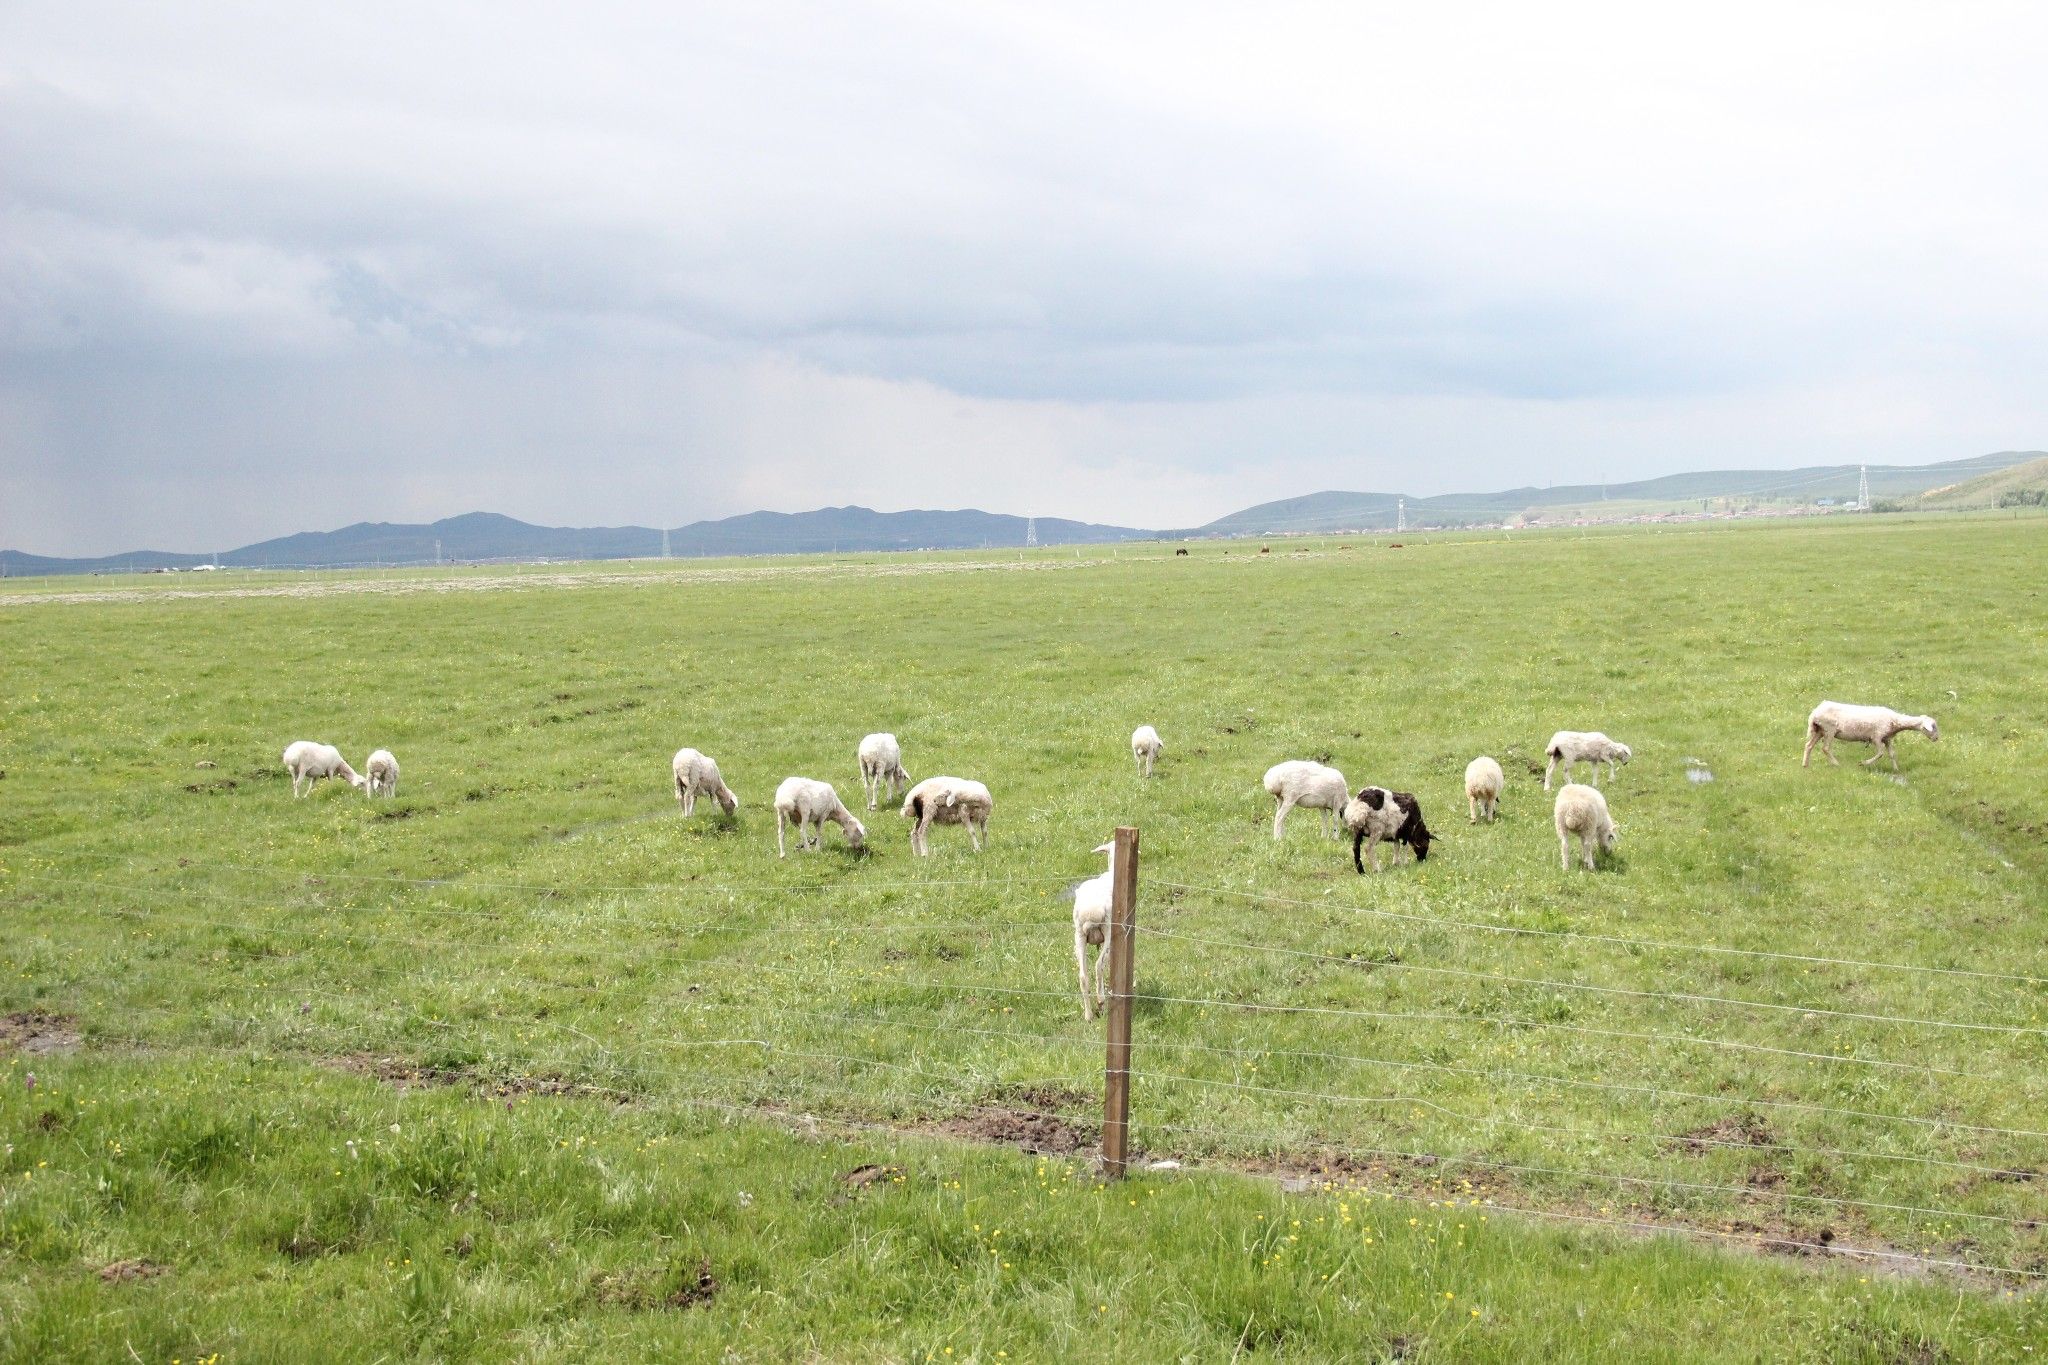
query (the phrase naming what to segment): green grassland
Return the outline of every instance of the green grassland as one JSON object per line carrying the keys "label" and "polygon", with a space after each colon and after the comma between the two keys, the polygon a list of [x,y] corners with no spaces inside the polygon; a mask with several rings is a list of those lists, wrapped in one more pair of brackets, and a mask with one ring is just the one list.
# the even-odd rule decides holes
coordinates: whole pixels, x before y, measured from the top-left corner
{"label": "green grassland", "polygon": [[[1441,1358],[2007,1359],[2047,1347],[2048,812],[2038,683],[2048,665],[2048,519],[1947,517],[1582,535],[1522,534],[1196,547],[643,566],[600,571],[230,576],[133,593],[25,591],[0,600],[0,1046],[12,1046],[0,1078],[0,1349],[20,1358],[465,1358],[610,1354],[756,1359]],[[1088,1172],[1103,1052],[1075,997],[1066,893],[1115,824],[1141,829],[1133,1140],[1182,1167],[1104,1188]],[[858,806],[853,747],[868,729],[895,730],[912,773],[981,777],[997,797],[989,851],[942,827],[920,861],[892,810],[868,815],[871,849],[775,858],[771,792],[790,773],[830,778]],[[1293,756],[1418,794],[1442,838],[1430,860],[1361,878],[1305,811],[1276,845],[1259,774]],[[1539,767],[1555,728],[1602,728],[1636,750],[1610,790],[1621,855],[1596,873],[1561,872]],[[1824,696],[1935,712],[1943,740],[1900,739],[1903,770],[1798,765],[1805,712]],[[294,801],[277,752],[301,736],[400,755],[399,797],[374,803],[335,783]],[[714,754],[744,802],[736,819],[676,815],[666,764],[684,743]],[[1508,769],[1500,823],[1468,827],[1459,778],[1482,751]],[[1160,776],[1140,783],[1124,744],[1140,721],[1166,736]]]}

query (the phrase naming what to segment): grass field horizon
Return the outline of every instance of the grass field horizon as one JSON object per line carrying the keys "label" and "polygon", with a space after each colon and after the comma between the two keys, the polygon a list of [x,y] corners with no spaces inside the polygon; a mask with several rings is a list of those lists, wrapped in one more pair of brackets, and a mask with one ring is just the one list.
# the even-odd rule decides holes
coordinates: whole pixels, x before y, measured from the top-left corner
{"label": "grass field horizon", "polygon": [[[718,564],[547,566],[582,581],[486,592],[394,590],[438,572],[278,576],[310,592],[236,596],[253,574],[96,600],[66,579],[0,596],[0,878],[7,908],[5,1122],[0,1342],[15,1356],[180,1356],[676,1353],[705,1358],[1097,1359],[1115,1338],[1144,1358],[1582,1358],[1663,1351],[1717,1358],[2003,1359],[2044,1344],[2048,819],[2040,712],[2048,518],[1947,516],[1652,530],[1334,538],[1045,550],[981,555]],[[1103,1055],[1075,997],[1067,895],[1115,824],[1141,829],[1133,1141],[1184,1166],[1105,1188],[1088,1177]],[[1428,860],[1362,878],[1305,811],[1276,845],[1260,773],[1301,756],[1419,795],[1441,842]],[[944,828],[918,861],[893,810],[861,811],[853,745],[877,728],[899,734],[913,778],[946,771],[987,781],[997,800],[987,853]],[[1636,749],[1610,788],[1621,853],[1596,873],[1560,871],[1540,748],[1556,728],[1601,728]],[[1935,712],[1942,740],[1899,739],[1901,769],[1798,765],[1805,713],[1823,697]],[[773,786],[794,773],[829,779],[868,824],[871,850],[774,858]],[[298,737],[399,754],[399,796],[374,803],[334,783],[294,801],[277,752]],[[712,753],[743,800],[736,819],[677,816],[666,763],[682,744]],[[1499,824],[1467,826],[1460,776],[1479,752],[1508,770]],[[1141,721],[1166,737],[1159,778],[1137,780],[1125,743]],[[301,1295],[334,1305],[331,1323],[295,1321]],[[518,570],[438,573],[503,588]]]}

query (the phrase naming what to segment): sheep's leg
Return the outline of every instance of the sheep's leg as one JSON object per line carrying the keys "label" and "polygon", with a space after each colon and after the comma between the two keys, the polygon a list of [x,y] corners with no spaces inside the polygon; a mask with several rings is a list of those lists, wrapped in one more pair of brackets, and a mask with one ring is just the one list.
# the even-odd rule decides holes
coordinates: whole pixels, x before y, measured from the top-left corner
{"label": "sheep's leg", "polygon": [[982,851],[982,840],[985,827],[971,818],[965,822],[969,835],[973,851],[978,852]]}
{"label": "sheep's leg", "polygon": [[1561,830],[1559,834],[1561,853],[1562,870],[1568,874],[1572,866],[1571,860],[1569,835]]}
{"label": "sheep's leg", "polygon": [[1105,923],[1103,944],[1098,954],[1095,966],[1095,999],[1098,1007],[1106,1007],[1107,998],[1104,986],[1105,976],[1112,956],[1113,940],[1109,925]]}
{"label": "sheep's leg", "polygon": [[1273,836],[1276,841],[1283,838],[1284,826],[1285,819],[1295,803],[1294,798],[1290,796],[1283,796],[1281,800],[1274,821]]}
{"label": "sheep's leg", "polygon": [[1381,872],[1381,865],[1377,855],[1378,836],[1375,834],[1367,840],[1367,853],[1372,865],[1372,869],[1375,874]]}
{"label": "sheep's leg", "polygon": [[1476,824],[1478,815],[1478,799],[1468,792],[1468,824]]}
{"label": "sheep's leg", "polygon": [[1808,767],[1810,763],[1810,756],[1819,735],[1818,728],[1810,725],[1802,755],[1802,768]]}
{"label": "sheep's leg", "polygon": [[1074,945],[1080,996],[1083,1008],[1084,1022],[1093,1020],[1093,999],[1091,993],[1085,951],[1085,942],[1081,931],[1077,930],[1074,939]]}
{"label": "sheep's leg", "polygon": [[1862,762],[1862,766],[1871,766],[1884,755],[1887,741],[1879,739],[1871,741],[1873,752],[1871,756]]}
{"label": "sheep's leg", "polygon": [[1558,759],[1557,754],[1549,755],[1549,760],[1546,766],[1544,784],[1544,790],[1548,791],[1552,789],[1552,782]]}
{"label": "sheep's leg", "polygon": [[786,821],[786,815],[778,808],[777,815],[777,836],[778,858],[786,858],[786,851],[784,841]]}

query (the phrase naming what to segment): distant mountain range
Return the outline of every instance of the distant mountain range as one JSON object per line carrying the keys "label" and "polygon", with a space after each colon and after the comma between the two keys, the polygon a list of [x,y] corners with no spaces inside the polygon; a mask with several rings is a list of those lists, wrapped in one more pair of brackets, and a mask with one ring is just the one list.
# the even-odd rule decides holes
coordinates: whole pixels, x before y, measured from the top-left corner
{"label": "distant mountain range", "polygon": [[[1723,470],[1678,474],[1622,484],[1516,488],[1493,493],[1406,497],[1374,493],[1324,492],[1255,506],[1217,520],[1192,533],[1199,535],[1247,535],[1301,532],[1393,529],[1403,500],[1408,526],[1453,526],[1548,518],[1576,512],[1620,514],[1630,510],[1707,510],[1744,504],[1856,500],[1861,466],[1846,464],[1783,470]],[[1867,466],[1872,499],[1903,499],[2040,458],[2043,451],[2010,451],[1925,466]]]}
{"label": "distant mountain range", "polygon": [[[664,553],[664,531],[645,527],[566,528],[538,526],[493,513],[471,513],[427,524],[359,523],[328,532],[303,532],[219,553],[217,563],[223,568],[322,567],[548,559],[593,560],[658,557]],[[760,512],[673,528],[666,533],[668,554],[681,557],[1023,546],[1027,540],[1028,519],[973,510],[880,512],[850,505],[794,514]],[[9,576],[192,568],[216,562],[215,555],[144,550],[95,558],[54,558],[0,550],[0,566]],[[1035,519],[1039,544],[1099,544],[1146,538],[1154,532],[1051,518]]]}
{"label": "distant mountain range", "polygon": [[[1633,483],[1534,488],[1428,497],[1333,491],[1262,504],[1195,528],[1167,532],[1037,517],[1036,536],[1042,545],[1098,544],[1147,539],[1393,529],[1403,501],[1409,526],[1451,526],[1663,509],[1686,510],[1763,503],[1850,501],[1857,497],[1859,465],[1831,465],[1789,470],[1724,470],[1672,475]],[[212,555],[143,550],[95,558],[57,558],[0,550],[0,570],[9,576],[186,569],[217,562],[224,568],[319,567],[549,559],[592,560],[657,557],[664,553],[664,531],[638,526],[587,528],[544,527],[489,513],[472,513],[427,524],[359,523],[328,532],[303,532]],[[678,557],[1016,547],[1026,543],[1028,519],[973,510],[881,512],[849,505],[794,514],[758,512],[670,529],[666,553]],[[2044,457],[2043,452],[2010,451],[1927,466],[1869,466],[1872,499],[1906,500],[1954,485],[1977,489],[1980,479]],[[1935,498],[1924,505],[1955,505]]]}

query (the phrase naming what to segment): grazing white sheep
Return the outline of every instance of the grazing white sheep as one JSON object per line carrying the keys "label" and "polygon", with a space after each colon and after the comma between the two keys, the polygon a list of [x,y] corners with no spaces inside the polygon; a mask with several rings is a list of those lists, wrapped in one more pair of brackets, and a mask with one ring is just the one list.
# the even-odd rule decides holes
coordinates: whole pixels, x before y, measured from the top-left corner
{"label": "grazing white sheep", "polygon": [[1287,815],[1295,806],[1323,810],[1327,835],[1340,838],[1340,816],[1351,795],[1344,776],[1336,769],[1309,760],[1292,760],[1275,765],[1264,774],[1263,788],[1279,802],[1272,829],[1275,840],[1282,839]]}
{"label": "grazing white sheep", "polygon": [[[1092,1021],[1095,1008],[1106,1004],[1103,982],[1113,953],[1108,932],[1113,899],[1114,843],[1105,843],[1096,847],[1095,852],[1111,855],[1111,867],[1101,874],[1079,884],[1074,891],[1074,944],[1084,1021]],[[1085,949],[1090,945],[1098,948],[1094,990],[1091,995]]]}
{"label": "grazing white sheep", "polygon": [[1382,841],[1410,845],[1418,862],[1426,860],[1433,837],[1426,827],[1414,794],[1394,791],[1376,786],[1365,786],[1347,803],[1343,812],[1344,825],[1354,833],[1354,865],[1361,875],[1366,871],[1360,855],[1361,845],[1371,858],[1374,872],[1381,870],[1375,848]]}
{"label": "grazing white sheep", "polygon": [[1613,781],[1617,764],[1624,765],[1630,761],[1632,752],[1629,746],[1612,740],[1603,733],[1560,731],[1553,735],[1545,749],[1549,762],[1546,768],[1544,788],[1551,791],[1553,775],[1562,762],[1566,781],[1570,782],[1573,768],[1582,761],[1592,765],[1594,785],[1598,784],[1599,764],[1607,763],[1609,781]]}
{"label": "grazing white sheep", "polygon": [[935,776],[921,781],[910,790],[901,809],[901,815],[914,821],[911,831],[911,843],[914,854],[928,857],[928,830],[934,824],[956,824],[966,827],[975,851],[981,851],[993,805],[991,794],[985,785],[976,781],[947,776]]}
{"label": "grazing white sheep", "polygon": [[1477,823],[1482,811],[1489,823],[1495,818],[1498,799],[1504,785],[1504,774],[1498,762],[1489,756],[1481,756],[1471,761],[1465,771],[1465,791],[1468,798],[1468,823]]}
{"label": "grazing white sheep", "polygon": [[1150,725],[1141,725],[1132,734],[1130,743],[1133,754],[1140,770],[1141,776],[1149,778],[1152,774],[1156,760],[1163,751],[1163,742],[1155,728]]}
{"label": "grazing white sheep", "polygon": [[1619,831],[1612,819],[1604,796],[1596,787],[1569,782],[1558,791],[1554,806],[1555,827],[1560,840],[1563,871],[1571,871],[1571,841],[1575,837],[1579,840],[1585,868],[1592,871],[1595,866],[1595,846],[1601,852],[1612,854],[1617,842]]}
{"label": "grazing white sheep", "polygon": [[1824,701],[1810,713],[1802,767],[1808,766],[1812,751],[1817,741],[1831,764],[1839,764],[1832,751],[1832,743],[1836,738],[1873,745],[1873,754],[1862,763],[1868,767],[1882,756],[1890,758],[1895,772],[1899,770],[1893,744],[1894,736],[1909,730],[1917,730],[1933,741],[1939,741],[1938,725],[1932,716],[1903,714],[1881,706],[1858,705]]}
{"label": "grazing white sheep", "polygon": [[901,747],[893,733],[880,732],[867,735],[860,743],[857,755],[862,784],[867,797],[867,809],[877,809],[880,791],[885,782],[890,786],[892,799],[900,798],[909,780],[907,772],[902,765]]}
{"label": "grazing white sheep", "polygon": [[711,795],[728,815],[735,812],[739,804],[738,798],[724,782],[714,761],[700,751],[687,747],[677,751],[672,762],[674,787],[683,817],[692,816],[698,795]]}
{"label": "grazing white sheep", "polygon": [[334,746],[311,741],[294,741],[283,751],[282,762],[292,779],[295,798],[306,795],[319,780],[338,777],[343,778],[353,787],[360,789],[366,784]]}
{"label": "grazing white sheep", "polygon": [[849,845],[857,851],[865,846],[865,828],[843,804],[832,786],[824,781],[794,776],[784,780],[775,791],[774,804],[777,816],[777,837],[778,857],[786,857],[784,831],[787,824],[794,823],[798,829],[800,850],[822,848],[822,829],[827,821],[840,825]]}
{"label": "grazing white sheep", "polygon": [[365,781],[364,789],[366,796],[394,796],[400,771],[394,755],[386,749],[378,749],[370,754],[366,761],[364,772]]}

